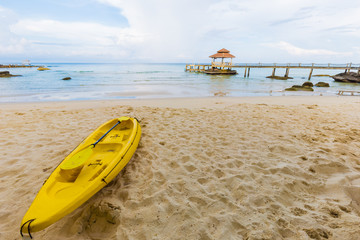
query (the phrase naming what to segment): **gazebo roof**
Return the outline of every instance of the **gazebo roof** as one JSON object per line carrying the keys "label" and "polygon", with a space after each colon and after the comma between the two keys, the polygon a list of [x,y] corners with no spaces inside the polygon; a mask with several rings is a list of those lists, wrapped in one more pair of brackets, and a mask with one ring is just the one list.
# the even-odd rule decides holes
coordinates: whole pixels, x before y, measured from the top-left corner
{"label": "gazebo roof", "polygon": [[217,53],[210,56],[208,57],[213,58],[235,58],[235,56],[231,54],[230,55],[230,51],[224,48],[218,51],[217,52]]}

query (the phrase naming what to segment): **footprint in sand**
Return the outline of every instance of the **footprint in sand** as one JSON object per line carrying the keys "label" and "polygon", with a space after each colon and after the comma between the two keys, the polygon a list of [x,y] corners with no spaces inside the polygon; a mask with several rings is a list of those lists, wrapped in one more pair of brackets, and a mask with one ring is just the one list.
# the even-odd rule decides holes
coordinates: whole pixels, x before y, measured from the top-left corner
{"label": "footprint in sand", "polygon": [[115,236],[117,231],[117,227],[120,223],[120,207],[114,204],[105,201],[92,204],[81,212],[76,215],[72,217],[73,221],[68,221],[71,222],[71,227],[66,225],[65,226],[66,231],[69,231],[70,234],[86,232],[88,236],[92,239],[107,239],[111,238]]}
{"label": "footprint in sand", "polygon": [[351,206],[355,208],[360,215],[360,175],[359,175],[349,178],[348,179],[350,184],[349,186],[345,186],[344,189],[346,193],[351,199]]}

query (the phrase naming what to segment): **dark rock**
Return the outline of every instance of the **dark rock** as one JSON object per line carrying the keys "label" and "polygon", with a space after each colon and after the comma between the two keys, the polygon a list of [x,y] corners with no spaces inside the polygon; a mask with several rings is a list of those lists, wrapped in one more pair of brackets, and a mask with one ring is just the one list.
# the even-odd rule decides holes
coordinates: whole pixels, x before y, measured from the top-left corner
{"label": "dark rock", "polygon": [[290,88],[286,88],[285,91],[314,91],[312,87],[306,86],[294,85]]}
{"label": "dark rock", "polygon": [[0,71],[0,77],[11,77],[22,76],[20,75],[13,75],[9,73],[11,72],[7,71]]}
{"label": "dark rock", "polygon": [[316,87],[330,87],[329,83],[321,82],[317,82],[319,83],[315,84]]}
{"label": "dark rock", "polygon": [[0,74],[0,76],[5,76],[10,75],[10,72],[8,71],[1,71]]}
{"label": "dark rock", "polygon": [[313,87],[314,86],[312,82],[305,82],[301,85],[304,87]]}
{"label": "dark rock", "polygon": [[354,72],[348,72],[346,73],[342,73],[332,76],[332,77],[335,81],[342,82],[356,83],[360,83],[360,75],[358,73]]}
{"label": "dark rock", "polygon": [[303,87],[298,91],[313,91],[315,90],[311,87]]}
{"label": "dark rock", "polygon": [[66,77],[61,80],[71,80],[71,77]]}
{"label": "dark rock", "polygon": [[267,78],[279,80],[281,80],[294,79],[292,77],[288,77],[274,76],[271,75],[266,77]]}

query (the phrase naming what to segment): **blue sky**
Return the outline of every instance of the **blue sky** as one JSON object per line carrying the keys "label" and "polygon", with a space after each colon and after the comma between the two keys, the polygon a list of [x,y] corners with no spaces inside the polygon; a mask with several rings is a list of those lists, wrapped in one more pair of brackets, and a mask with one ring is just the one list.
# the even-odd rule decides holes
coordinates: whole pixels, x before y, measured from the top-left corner
{"label": "blue sky", "polygon": [[51,19],[59,21],[67,21],[71,22],[75,21],[96,22],[111,26],[127,27],[128,23],[126,18],[122,16],[118,8],[115,8],[109,5],[103,4],[97,1],[89,0],[75,0],[77,1],[65,0],[58,1],[50,0],[9,0],[0,1],[0,6],[10,9],[23,18],[42,19]]}
{"label": "blue sky", "polygon": [[351,0],[215,0],[184,0],[180,1],[164,0],[81,0],[74,1],[36,0],[29,1],[21,0],[0,0],[0,63],[19,62],[27,58],[34,62],[202,62],[209,62],[208,56],[223,48],[229,49],[236,57],[235,62],[330,63],[360,63],[360,2]]}

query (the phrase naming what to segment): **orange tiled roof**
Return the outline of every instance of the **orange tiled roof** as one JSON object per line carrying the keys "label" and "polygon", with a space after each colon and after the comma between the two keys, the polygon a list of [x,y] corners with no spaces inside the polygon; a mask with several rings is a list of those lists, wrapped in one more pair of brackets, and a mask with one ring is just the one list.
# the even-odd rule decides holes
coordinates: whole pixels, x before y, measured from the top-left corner
{"label": "orange tiled roof", "polygon": [[231,54],[230,55],[230,51],[224,48],[218,51],[217,52],[217,53],[210,56],[208,57],[213,58],[235,58],[235,56]]}

